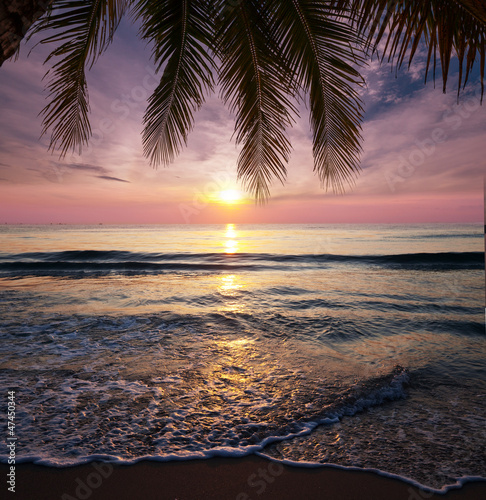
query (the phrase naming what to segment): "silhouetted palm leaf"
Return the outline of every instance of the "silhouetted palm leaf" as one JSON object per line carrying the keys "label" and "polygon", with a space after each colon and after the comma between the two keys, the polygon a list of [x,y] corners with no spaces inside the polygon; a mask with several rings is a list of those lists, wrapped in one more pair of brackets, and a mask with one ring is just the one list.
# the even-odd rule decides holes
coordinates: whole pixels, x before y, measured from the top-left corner
{"label": "silhouetted palm leaf", "polygon": [[269,195],[269,183],[273,177],[283,182],[286,174],[286,165],[290,152],[290,144],[285,134],[285,128],[291,124],[292,119],[289,111],[296,111],[288,96],[291,87],[291,77],[288,66],[279,55],[278,48],[272,36],[272,27],[268,22],[273,14],[265,3],[257,0],[248,0],[237,4],[233,10],[222,9],[220,19],[220,28],[217,38],[217,49],[221,62],[220,80],[223,99],[236,115],[236,141],[243,144],[238,163],[238,174],[260,202]]}
{"label": "silhouetted palm leaf", "polygon": [[359,156],[361,148],[360,124],[362,117],[362,107],[356,87],[364,82],[355,66],[362,65],[364,61],[361,50],[357,47],[362,42],[346,20],[337,18],[335,9],[331,8],[328,2],[309,0],[272,1],[272,9],[276,14],[276,23],[280,28],[279,42],[294,69],[296,79],[308,96],[313,134],[315,168],[323,184],[340,190],[344,180],[350,180],[350,176],[359,169]]}
{"label": "silhouetted palm leaf", "polygon": [[127,0],[91,0],[63,1],[55,2],[55,11],[40,23],[35,31],[55,30],[55,33],[44,39],[41,43],[63,42],[49,56],[46,62],[55,57],[62,57],[47,74],[49,81],[47,88],[50,92],[51,101],[42,111],[43,117],[43,134],[52,127],[52,134],[50,148],[60,148],[62,156],[69,150],[88,143],[91,132],[88,116],[89,105],[85,72],[86,67],[91,67],[110,42],[126,7]]}
{"label": "silhouetted palm leaf", "polygon": [[145,129],[143,135],[144,152],[151,160],[153,164],[161,163],[165,165],[171,162],[186,142],[188,133],[193,127],[193,112],[203,104],[205,91],[213,89],[213,61],[208,55],[208,48],[212,41],[212,33],[209,10],[205,2],[195,2],[188,0],[143,0],[137,4],[138,15],[142,20],[141,36],[153,43],[153,54],[158,70],[166,64],[159,84],[150,98],[144,119]]}
{"label": "silhouetted palm leaf", "polygon": [[480,64],[481,83],[484,93],[484,81],[486,50],[486,3],[474,0],[338,0],[336,3],[350,13],[360,31],[366,32],[369,44],[378,45],[382,39],[387,39],[383,57],[396,62],[398,68],[408,58],[409,66],[412,61],[420,42],[424,42],[428,52],[425,79],[432,62],[435,80],[436,57],[440,57],[444,93],[447,86],[451,57],[455,51],[459,61],[459,70],[458,93],[466,83],[476,60],[479,56]]}
{"label": "silhouetted palm leaf", "polygon": [[127,9],[141,21],[141,36],[152,44],[155,63],[162,76],[159,84],[149,101],[144,120],[144,151],[154,164],[171,162],[181,150],[194,123],[193,115],[213,88],[213,74],[218,72],[222,98],[236,116],[235,135],[242,148],[238,161],[238,174],[260,202],[268,197],[271,179],[284,180],[291,147],[285,132],[296,110],[294,102],[305,94],[309,104],[315,167],[323,184],[339,189],[359,168],[362,109],[357,87],[362,83],[358,68],[364,63],[363,52],[383,42],[386,46],[383,55],[400,66],[407,60],[410,65],[422,41],[427,49],[427,70],[440,57],[444,87],[447,83],[451,57],[456,53],[460,62],[459,89],[466,83],[475,63],[479,60],[482,82],[485,74],[486,31],[486,7],[481,0],[234,0],[71,0],[55,0],[53,13],[39,24],[36,31],[55,30],[43,42],[60,44],[47,59],[60,58],[48,73],[51,100],[44,109],[43,133],[52,128],[51,148],[59,148],[62,154],[87,142],[90,136],[85,69],[92,65],[111,40],[121,16]]}

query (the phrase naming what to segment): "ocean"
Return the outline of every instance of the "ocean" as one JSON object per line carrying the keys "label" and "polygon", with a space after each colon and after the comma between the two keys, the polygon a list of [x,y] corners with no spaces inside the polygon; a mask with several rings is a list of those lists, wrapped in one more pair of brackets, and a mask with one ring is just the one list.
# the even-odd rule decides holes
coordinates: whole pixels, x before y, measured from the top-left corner
{"label": "ocean", "polygon": [[[143,459],[172,460],[258,454],[308,467],[324,464],[378,470],[439,491],[474,477],[486,477],[486,371],[484,238],[481,224],[391,225],[224,225],[72,226],[0,226],[0,372],[3,408],[0,412],[0,428],[7,429],[7,392],[15,391],[16,461],[68,467],[95,459],[129,464]],[[0,460],[7,462],[9,452],[2,440]]]}

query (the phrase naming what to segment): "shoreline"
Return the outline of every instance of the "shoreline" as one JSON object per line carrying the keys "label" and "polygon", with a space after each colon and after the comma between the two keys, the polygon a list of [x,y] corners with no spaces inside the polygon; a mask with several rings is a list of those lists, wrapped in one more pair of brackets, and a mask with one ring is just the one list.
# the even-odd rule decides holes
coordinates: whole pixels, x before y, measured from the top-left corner
{"label": "shoreline", "polygon": [[397,478],[370,471],[327,466],[309,468],[280,463],[254,454],[241,458],[214,458],[199,460],[160,462],[146,460],[129,465],[96,462],[64,468],[58,468],[28,463],[15,464],[15,493],[8,492],[7,475],[10,467],[6,464],[0,464],[3,481],[2,488],[6,493],[3,497],[18,500],[128,500],[136,499],[157,500],[301,500],[362,500],[440,500],[481,500],[486,497],[486,480],[469,481],[461,487],[455,487],[444,493],[434,493]]}

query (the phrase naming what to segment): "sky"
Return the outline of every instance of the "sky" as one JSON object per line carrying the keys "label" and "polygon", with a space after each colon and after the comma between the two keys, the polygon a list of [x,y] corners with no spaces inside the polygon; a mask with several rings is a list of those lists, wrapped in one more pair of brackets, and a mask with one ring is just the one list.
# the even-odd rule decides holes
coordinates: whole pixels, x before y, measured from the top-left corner
{"label": "sky", "polygon": [[364,108],[362,169],[354,184],[343,195],[324,190],[313,171],[312,145],[307,110],[300,106],[301,117],[288,133],[293,149],[285,185],[275,182],[271,186],[271,199],[261,207],[246,193],[238,203],[224,203],[219,193],[243,189],[236,177],[238,150],[233,137],[234,119],[216,94],[209,97],[199,112],[187,146],[171,166],[154,169],[142,153],[141,130],[146,101],[157,82],[148,46],[138,40],[135,26],[124,20],[113,43],[88,75],[93,137],[88,148],[60,159],[57,152],[48,151],[49,136],[41,136],[41,119],[38,114],[46,103],[43,77],[48,68],[42,64],[51,47],[23,45],[18,60],[6,61],[0,69],[0,223],[142,224],[233,223],[389,223],[482,222],[484,214],[483,178],[485,171],[486,105],[480,106],[479,75],[474,73],[458,104],[454,86],[457,79],[452,73],[447,94],[442,94],[442,81],[424,83],[424,53],[418,55],[410,69],[400,70],[397,78],[389,65],[373,60],[362,71],[367,84],[362,93]]}

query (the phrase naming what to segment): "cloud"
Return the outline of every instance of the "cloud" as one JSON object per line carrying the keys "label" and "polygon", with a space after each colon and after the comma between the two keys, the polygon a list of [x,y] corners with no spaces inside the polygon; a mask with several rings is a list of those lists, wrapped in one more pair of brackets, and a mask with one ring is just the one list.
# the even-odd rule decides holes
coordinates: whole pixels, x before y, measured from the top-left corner
{"label": "cloud", "polygon": [[451,193],[465,191],[477,191],[478,179],[484,174],[483,151],[483,139],[486,128],[486,116],[480,104],[480,96],[472,89],[458,106],[455,95],[445,95],[431,88],[406,98],[400,105],[392,107],[375,119],[366,123],[364,130],[364,151],[362,163],[364,171],[358,182],[358,192],[365,192],[377,194],[402,193]]}
{"label": "cloud", "polygon": [[61,169],[62,167],[71,169],[76,170],[78,170],[90,172],[95,172],[103,174],[107,173],[109,171],[105,168],[97,165],[81,164],[58,164],[58,165]]}
{"label": "cloud", "polygon": [[131,182],[123,179],[122,179],[110,176],[103,175],[101,176],[95,176],[98,178],[108,180],[116,181],[125,183],[129,183]]}

